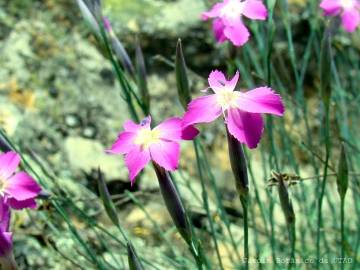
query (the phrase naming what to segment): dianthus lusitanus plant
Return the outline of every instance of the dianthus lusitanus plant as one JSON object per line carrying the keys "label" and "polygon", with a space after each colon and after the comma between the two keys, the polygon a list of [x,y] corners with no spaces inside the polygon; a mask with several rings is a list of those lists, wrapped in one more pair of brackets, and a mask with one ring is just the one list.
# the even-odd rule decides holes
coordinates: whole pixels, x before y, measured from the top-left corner
{"label": "dianthus lusitanus plant", "polygon": [[[302,11],[308,24],[303,42],[294,39],[291,0],[241,0],[205,1],[209,9],[198,15],[205,25],[210,22],[216,49],[221,52],[224,70],[209,69],[206,89],[194,89],[193,80],[207,81],[188,67],[181,40],[174,41],[174,58],[165,62],[174,68],[176,88],[167,90],[177,92],[178,104],[184,113],[178,115],[164,115],[164,119],[155,119],[152,113],[158,101],[151,98],[151,89],[147,83],[147,70],[139,39],[134,44],[135,56],[131,58],[113,29],[111,20],[104,15],[101,0],[76,0],[80,11],[98,45],[110,62],[119,84],[119,95],[127,109],[128,117],[113,144],[103,150],[108,154],[123,157],[132,188],[141,178],[143,168],[148,167],[153,170],[165,208],[182,245],[174,244],[166,228],[161,227],[131,190],[126,191],[126,197],[142,210],[154,226],[153,232],[165,248],[162,254],[153,255],[151,245],[137,245],[136,237],[118,214],[122,210],[115,206],[102,172],[101,163],[96,173],[99,199],[112,225],[95,221],[77,205],[66,190],[57,183],[57,177],[41,158],[33,152],[20,150],[5,133],[1,131],[0,180],[0,262],[2,269],[17,269],[13,239],[17,232],[11,228],[11,213],[26,208],[36,212],[37,205],[49,204],[56,212],[52,215],[42,213],[37,216],[50,227],[52,242],[65,229],[77,244],[73,257],[67,257],[59,251],[60,255],[71,262],[74,268],[87,269],[279,269],[287,268],[302,269],[358,269],[360,237],[358,225],[360,221],[359,186],[360,146],[357,135],[359,131],[359,108],[360,62],[359,47],[352,46],[351,38],[357,34],[360,21],[360,2],[356,0],[339,0],[307,1]],[[178,183],[184,169],[180,165],[180,148],[183,140],[192,141],[194,158],[185,162],[196,164],[197,173],[188,177],[187,181],[198,181],[201,188],[201,194],[192,193],[193,198],[201,202],[207,228],[205,232],[195,225],[191,213],[191,203],[183,198]],[[211,122],[219,124],[225,139],[222,146],[228,149],[227,161],[233,179],[222,178],[214,173],[216,166],[202,134]],[[239,205],[237,220],[230,219],[219,184],[222,182],[237,194]],[[74,216],[83,221],[92,232],[104,252],[97,251],[74,223]],[[309,94],[307,89],[310,76],[316,82]],[[210,200],[215,202],[215,210],[210,204]]]}

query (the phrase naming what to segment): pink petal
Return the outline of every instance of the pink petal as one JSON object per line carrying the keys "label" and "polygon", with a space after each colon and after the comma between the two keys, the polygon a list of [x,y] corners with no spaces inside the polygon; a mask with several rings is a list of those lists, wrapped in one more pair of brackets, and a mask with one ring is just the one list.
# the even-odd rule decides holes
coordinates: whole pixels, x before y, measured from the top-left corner
{"label": "pink petal", "polygon": [[240,20],[239,22],[238,22],[232,26],[229,26],[225,27],[224,32],[225,36],[232,42],[234,46],[238,46],[238,47],[243,45],[248,41],[250,34],[248,30],[245,26]]}
{"label": "pink petal", "polygon": [[129,152],[134,146],[134,142],[133,142],[136,136],[136,133],[130,132],[123,132],[119,134],[118,138],[109,150],[106,150],[107,153],[116,154],[124,154]]}
{"label": "pink petal", "polygon": [[226,82],[226,89],[229,90],[233,91],[235,88],[239,79],[239,70],[238,72],[237,70],[235,74],[231,80]]}
{"label": "pink petal", "polygon": [[246,0],[245,3],[243,13],[243,15],[251,19],[260,20],[265,20],[267,17],[267,10],[265,6],[262,2],[261,0]]}
{"label": "pink petal", "polygon": [[192,140],[199,134],[199,130],[194,127],[195,126],[189,125],[191,126],[186,126],[182,131],[181,139],[184,140]]}
{"label": "pink petal", "polygon": [[276,94],[271,88],[265,87],[259,87],[244,93],[240,93],[240,96],[238,100],[238,105],[241,110],[253,113],[267,113],[276,115],[281,116],[284,114],[285,109],[280,95]]}
{"label": "pink petal", "polygon": [[7,231],[9,230],[10,212],[9,206],[5,203],[3,198],[0,198],[0,231]]}
{"label": "pink petal", "polygon": [[340,12],[341,8],[341,2],[338,0],[323,0],[320,4],[320,9],[321,7],[324,11],[324,14],[328,16],[331,15],[335,15]]}
{"label": "pink petal", "polygon": [[137,132],[141,127],[141,125],[135,123],[131,120],[129,120],[125,122],[123,126],[125,130],[125,131],[130,132]]}
{"label": "pink petal", "polygon": [[149,116],[147,116],[138,124],[134,122],[131,120],[126,121],[123,126],[125,130],[125,131],[129,132],[133,132],[133,133],[137,132],[140,128],[145,128],[143,127],[150,129],[151,121],[151,117]]}
{"label": "pink petal", "polygon": [[215,38],[217,42],[222,43],[227,40],[226,36],[224,34],[225,25],[221,19],[215,19],[212,24],[212,28]]}
{"label": "pink petal", "polygon": [[211,89],[212,88],[215,92],[220,91],[223,89],[227,81],[224,74],[221,71],[215,70],[211,72],[208,78],[208,82]]}
{"label": "pink petal", "polygon": [[171,171],[177,169],[179,161],[180,153],[180,147],[179,143],[170,141],[166,141],[162,140],[161,142],[153,144],[150,147],[150,152],[152,160],[153,160],[159,165],[165,169]]}
{"label": "pink petal", "polygon": [[218,17],[220,14],[220,12],[224,5],[224,3],[217,3],[208,11],[207,12],[203,12],[201,15],[202,20],[208,20],[210,18]]}
{"label": "pink petal", "polygon": [[342,21],[342,25],[347,32],[354,32],[360,23],[360,10],[358,10],[354,8],[355,9],[349,9],[345,10],[341,17]]}
{"label": "pink petal", "polygon": [[208,80],[210,88],[212,88],[216,94],[219,91],[224,90],[233,91],[235,88],[239,78],[239,72],[237,71],[233,78],[229,81],[226,79],[224,75],[221,71],[215,70],[210,73]]}
{"label": "pink petal", "polygon": [[139,147],[135,147],[126,155],[125,159],[125,163],[128,169],[131,183],[133,184],[135,178],[138,174],[146,165],[150,160],[150,154],[148,150],[143,150]]}
{"label": "pink petal", "polygon": [[35,199],[32,198],[24,200],[17,200],[14,198],[8,198],[6,201],[6,202],[12,209],[21,210],[19,209],[29,208],[33,209],[36,208],[37,205]]}
{"label": "pink petal", "polygon": [[159,124],[154,130],[159,130],[161,134],[160,133],[160,138],[165,139],[172,140],[174,141],[181,140],[182,130],[182,122],[181,118],[174,117],[166,120]]}
{"label": "pink petal", "polygon": [[256,148],[261,138],[263,130],[263,122],[261,114],[245,112],[237,109],[229,109],[228,112],[227,118],[226,120],[228,129],[231,135],[233,135],[239,142],[244,143],[251,149]]}
{"label": "pink petal", "polygon": [[21,159],[20,156],[20,155],[13,151],[10,151],[0,155],[0,176],[1,176],[6,179],[7,178],[11,176],[15,171],[19,164]]}
{"label": "pink petal", "polygon": [[208,96],[203,96],[195,99],[190,102],[188,106],[188,109],[185,114],[183,118],[183,127],[184,127],[198,123],[205,123],[212,122],[222,114],[222,110],[220,106],[217,101],[216,95],[206,95]]}
{"label": "pink petal", "polygon": [[8,185],[5,190],[5,193],[10,197],[15,198],[15,199],[20,201],[34,198],[40,193],[41,189],[41,188],[34,179],[24,172],[19,172],[13,176],[9,179],[8,180]]}

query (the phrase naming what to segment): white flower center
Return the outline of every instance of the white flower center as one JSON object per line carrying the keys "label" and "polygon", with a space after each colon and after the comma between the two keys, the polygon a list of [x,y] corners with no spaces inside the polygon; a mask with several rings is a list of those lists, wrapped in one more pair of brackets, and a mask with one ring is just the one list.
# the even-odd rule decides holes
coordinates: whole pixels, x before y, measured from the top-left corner
{"label": "white flower center", "polygon": [[159,142],[160,138],[160,131],[158,130],[141,129],[138,133],[135,139],[134,143],[141,146],[143,149],[147,149],[153,144]]}
{"label": "white flower center", "polygon": [[238,18],[242,15],[244,7],[244,2],[240,2],[239,0],[231,0],[221,9],[220,14],[221,17],[225,17],[231,20],[234,20]]}
{"label": "white flower center", "polygon": [[341,0],[341,4],[344,9],[350,9],[354,8],[355,4],[355,1],[353,0]]}
{"label": "white flower center", "polygon": [[8,182],[4,179],[1,177],[0,178],[0,196],[4,196],[7,185],[8,187]]}
{"label": "white flower center", "polygon": [[239,92],[235,91],[221,90],[223,91],[218,91],[216,94],[217,101],[220,106],[222,107],[223,111],[224,111],[230,108],[234,108],[238,107],[237,101],[239,97]]}

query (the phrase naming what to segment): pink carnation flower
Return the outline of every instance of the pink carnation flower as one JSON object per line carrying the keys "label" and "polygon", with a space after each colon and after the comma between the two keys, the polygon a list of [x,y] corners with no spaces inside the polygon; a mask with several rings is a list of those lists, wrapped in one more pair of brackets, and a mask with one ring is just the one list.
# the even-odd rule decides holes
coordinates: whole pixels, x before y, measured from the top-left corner
{"label": "pink carnation flower", "polygon": [[323,0],[320,4],[320,8],[324,9],[324,16],[334,16],[341,15],[342,25],[346,32],[354,32],[360,23],[360,0]]}
{"label": "pink carnation flower", "polygon": [[130,120],[124,123],[124,127],[125,131],[120,133],[118,138],[112,146],[110,150],[107,150],[108,153],[125,155],[125,163],[129,171],[130,179],[133,185],[135,178],[138,174],[147,164],[151,159],[166,170],[171,171],[177,169],[179,161],[180,151],[180,146],[179,144],[182,139],[186,139],[190,140],[196,136],[199,132],[194,127],[190,126],[183,130],[182,127],[182,120],[179,118],[170,118],[161,123],[156,127],[152,129],[150,128],[151,118],[150,116],[143,119],[139,125]]}
{"label": "pink carnation flower", "polygon": [[3,199],[6,204],[15,209],[32,208],[36,208],[36,203],[35,199],[40,192],[41,188],[36,182],[33,178],[24,172],[20,172],[16,173],[15,172],[20,162],[20,156],[15,152],[11,151],[0,155],[0,198]]}
{"label": "pink carnation flower", "polygon": [[243,1],[237,0],[223,0],[223,2],[215,4],[210,11],[202,13],[202,19],[207,20],[214,17],[213,26],[213,30],[216,40],[220,43],[229,40],[236,46],[242,46],[248,41],[250,34],[248,30],[244,24],[243,25],[242,16],[255,20],[265,20],[267,17],[267,11],[264,5],[261,0],[247,0]]}
{"label": "pink carnation flower", "polygon": [[210,73],[208,80],[210,87],[215,93],[200,97],[193,100],[188,104],[188,109],[183,118],[183,126],[192,125],[198,123],[208,123],[213,121],[223,114],[229,131],[238,141],[245,144],[250,148],[255,148],[259,142],[264,128],[262,113],[267,113],[282,116],[285,109],[280,96],[274,92],[268,87],[261,87],[245,92],[234,91],[239,78],[238,71],[230,81],[227,80],[222,72],[215,70]]}

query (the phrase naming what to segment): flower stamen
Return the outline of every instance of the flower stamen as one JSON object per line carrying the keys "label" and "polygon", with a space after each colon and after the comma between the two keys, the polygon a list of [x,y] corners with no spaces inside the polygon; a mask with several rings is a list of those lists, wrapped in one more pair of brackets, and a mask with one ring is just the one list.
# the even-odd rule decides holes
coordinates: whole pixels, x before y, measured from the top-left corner
{"label": "flower stamen", "polygon": [[5,194],[6,186],[7,188],[8,184],[6,180],[0,177],[0,196],[4,196]]}
{"label": "flower stamen", "polygon": [[220,91],[216,94],[217,96],[217,100],[218,104],[222,107],[223,111],[224,111],[230,108],[237,108],[238,106],[237,101],[239,97],[239,93],[235,91],[230,91],[222,90],[224,91]]}
{"label": "flower stamen", "polygon": [[160,139],[160,131],[155,129],[153,130],[145,129],[141,129],[138,133],[135,139],[134,143],[141,146],[144,149],[148,149],[152,144],[157,143]]}

